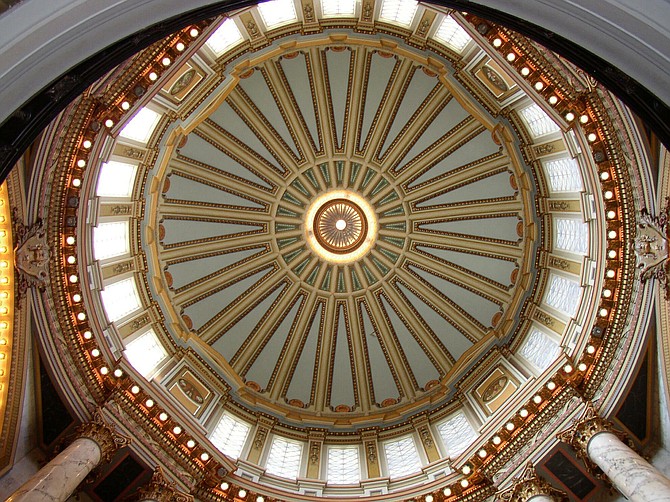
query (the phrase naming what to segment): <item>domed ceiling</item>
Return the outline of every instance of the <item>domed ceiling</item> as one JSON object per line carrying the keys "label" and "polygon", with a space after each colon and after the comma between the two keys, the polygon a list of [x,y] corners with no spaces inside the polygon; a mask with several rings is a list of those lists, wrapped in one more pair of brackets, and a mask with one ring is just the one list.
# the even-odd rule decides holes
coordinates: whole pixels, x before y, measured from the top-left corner
{"label": "domed ceiling", "polygon": [[[59,358],[52,362],[86,409],[98,402],[123,428],[139,429],[137,451],[164,464],[179,482],[205,500],[230,500],[240,487],[273,500],[320,496],[402,500],[426,492],[442,500],[461,495],[483,500],[508,481],[529,457],[554,445],[556,428],[577,409],[578,395],[609,402],[620,388],[611,376],[637,355],[638,342],[615,333],[635,333],[647,318],[627,313],[646,310],[647,295],[635,288],[634,215],[649,197],[649,174],[637,149],[631,116],[589,77],[523,37],[473,16],[409,2],[302,2],[279,0],[187,27],[153,45],[101,79],[45,132],[37,163],[47,173],[33,190],[33,202],[46,223],[52,253],[51,280],[42,300],[43,323],[62,336],[43,340]],[[615,140],[615,130],[631,133],[628,141]]]}
{"label": "domed ceiling", "polygon": [[455,374],[513,328],[523,290],[515,287],[537,234],[522,238],[534,210],[530,190],[520,191],[518,180],[530,171],[519,162],[515,145],[502,141],[509,122],[493,118],[449,73],[446,59],[427,62],[425,56],[412,50],[388,51],[373,38],[350,34],[336,43],[323,38],[301,43],[301,51],[275,49],[219,92],[224,95],[201,112],[175,122],[174,147],[162,160],[156,173],[161,191],[148,197],[150,219],[143,232],[158,231],[151,254],[159,259],[149,269],[163,274],[167,285],[162,304],[218,362],[220,374],[247,400],[283,409],[346,421],[400,405],[404,411],[426,404],[426,393],[444,392]]}

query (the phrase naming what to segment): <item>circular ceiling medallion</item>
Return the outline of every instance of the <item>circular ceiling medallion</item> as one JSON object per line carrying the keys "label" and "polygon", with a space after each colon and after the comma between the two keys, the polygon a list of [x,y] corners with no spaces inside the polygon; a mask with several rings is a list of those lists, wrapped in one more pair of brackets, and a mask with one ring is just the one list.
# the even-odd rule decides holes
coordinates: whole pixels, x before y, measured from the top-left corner
{"label": "circular ceiling medallion", "polygon": [[361,197],[352,192],[344,190],[329,192],[318,197],[311,205],[306,214],[305,228],[307,240],[314,251],[322,258],[332,262],[341,263],[355,261],[361,257],[368,251],[376,239],[377,225],[375,214],[371,206]]}
{"label": "circular ceiling medallion", "polygon": [[356,204],[344,199],[336,199],[326,203],[318,210],[313,223],[313,232],[319,244],[332,253],[345,254],[355,250],[363,243],[367,234],[367,221],[362,211]]}

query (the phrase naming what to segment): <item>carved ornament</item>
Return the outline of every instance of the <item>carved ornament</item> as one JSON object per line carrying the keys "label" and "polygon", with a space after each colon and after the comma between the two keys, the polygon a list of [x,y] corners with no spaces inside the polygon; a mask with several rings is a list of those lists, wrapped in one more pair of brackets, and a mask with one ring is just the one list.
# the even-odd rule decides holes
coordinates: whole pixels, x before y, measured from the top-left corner
{"label": "carved ornament", "polygon": [[637,265],[641,272],[640,278],[643,282],[656,277],[664,291],[666,300],[670,298],[670,288],[667,277],[669,272],[668,255],[668,242],[669,238],[668,217],[670,210],[670,198],[667,198],[665,208],[658,216],[653,217],[645,212],[641,214],[638,226],[638,233],[635,239],[634,248],[637,259]]}
{"label": "carved ornament", "polygon": [[108,463],[118,449],[127,446],[131,443],[131,438],[115,431],[114,426],[105,419],[100,408],[97,408],[93,414],[92,420],[79,426],[77,430],[78,437],[90,439],[97,443],[101,451],[101,463]]}
{"label": "carved ornament", "polygon": [[139,489],[136,499],[139,502],[145,501],[168,502],[191,502],[194,500],[192,496],[183,493],[176,489],[176,483],[167,481],[160,466],[157,466],[149,483]]}
{"label": "carved ornament", "polygon": [[428,428],[428,427],[424,425],[425,426],[421,426],[418,430],[420,436],[426,448],[432,448],[434,444],[432,437]]}
{"label": "carved ornament", "polygon": [[564,259],[555,257],[554,258],[553,256],[549,258],[549,265],[552,267],[563,270],[567,270],[568,269],[570,265],[568,261]]}
{"label": "carved ornament", "polygon": [[320,457],[321,447],[321,443],[316,442],[312,442],[310,446],[310,461],[312,465],[314,465],[318,464]]}
{"label": "carved ornament", "polygon": [[538,320],[548,327],[552,327],[554,325],[554,321],[552,317],[545,313],[540,311],[536,311],[535,316]]}
{"label": "carved ornament", "polygon": [[17,283],[20,296],[24,294],[28,288],[34,286],[41,290],[44,289],[49,275],[48,264],[49,266],[50,252],[46,237],[46,231],[43,227],[42,221],[38,220],[33,226],[27,227],[17,222],[17,229],[16,227],[17,244],[14,252],[15,256],[15,266],[18,273]]}
{"label": "carved ornament", "polygon": [[254,442],[254,448],[257,449],[261,449],[263,446],[268,433],[267,429],[261,427],[261,428],[258,429]]}
{"label": "carved ornament", "polygon": [[526,502],[535,496],[544,495],[561,502],[568,500],[567,494],[555,488],[537,474],[534,467],[531,462],[528,462],[522,474],[518,477],[514,479],[512,487],[498,494],[497,500],[508,502]]}
{"label": "carved ornament", "polygon": [[555,148],[554,145],[550,144],[544,144],[542,145],[536,146],[535,149],[536,154],[541,155],[549,154],[549,153],[553,152]]}
{"label": "carved ornament", "polygon": [[377,456],[377,452],[375,443],[372,441],[365,443],[367,458],[369,462],[369,463],[373,464],[376,462]]}

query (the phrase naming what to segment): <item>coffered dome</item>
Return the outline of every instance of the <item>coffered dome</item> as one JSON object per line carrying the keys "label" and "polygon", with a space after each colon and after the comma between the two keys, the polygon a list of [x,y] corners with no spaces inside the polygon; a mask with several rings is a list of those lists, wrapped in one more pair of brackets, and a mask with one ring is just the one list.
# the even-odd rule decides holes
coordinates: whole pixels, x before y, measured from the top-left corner
{"label": "coffered dome", "polygon": [[148,48],[100,80],[46,131],[38,159],[48,176],[38,190],[52,248],[57,254],[45,300],[56,306],[53,323],[68,341],[67,352],[87,385],[78,391],[104,403],[112,394],[118,421],[148,431],[137,450],[172,457],[192,477],[203,500],[227,500],[238,487],[281,500],[311,496],[408,498],[420,493],[486,498],[493,493],[492,477],[514,471],[533,434],[539,451],[555,442],[552,426],[579,391],[610,400],[615,352],[633,358],[638,350],[610,333],[639,329],[647,321],[626,315],[647,301],[646,293],[633,287],[635,212],[650,197],[648,169],[631,144],[614,139],[616,130],[636,137],[629,113],[585,74],[517,34],[468,14],[413,2],[309,3],[278,0],[187,27]]}
{"label": "coffered dome", "polygon": [[219,367],[216,372],[250,405],[266,405],[268,411],[335,424],[376,424],[393,409],[394,420],[448,393],[450,384],[476,357],[510,334],[521,306],[520,270],[533,275],[529,256],[539,235],[530,189],[519,189],[519,179],[535,177],[510,140],[515,134],[507,118],[495,119],[450,72],[450,60],[436,51],[430,63],[424,54],[407,47],[388,50],[374,37],[339,30],[336,44],[330,30],[282,50],[283,37],[263,51],[252,52],[256,64],[250,69],[245,56],[239,56],[215,92],[195,110],[165,124],[164,134],[174,146],[151,172],[160,191],[146,191],[148,211],[141,232],[150,244],[148,269],[165,281],[159,299],[167,319],[179,319],[181,331],[164,330],[172,336],[190,333],[189,343]]}

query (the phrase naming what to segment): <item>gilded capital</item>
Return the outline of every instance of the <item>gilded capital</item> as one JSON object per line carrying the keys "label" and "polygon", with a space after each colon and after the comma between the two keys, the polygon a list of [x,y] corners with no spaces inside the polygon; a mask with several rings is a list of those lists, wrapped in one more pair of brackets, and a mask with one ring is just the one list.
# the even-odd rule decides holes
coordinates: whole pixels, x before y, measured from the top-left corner
{"label": "gilded capital", "polygon": [[542,495],[547,496],[558,502],[568,501],[568,497],[565,493],[555,488],[537,474],[531,462],[528,462],[520,476],[514,479],[513,484],[510,488],[498,494],[497,500],[508,502],[526,502],[535,496]]}
{"label": "gilded capital", "polygon": [[175,482],[169,483],[166,479],[160,466],[156,466],[151,481],[146,485],[139,489],[135,500],[139,502],[147,501],[164,502],[193,502],[193,497],[178,490]]}
{"label": "gilded capital", "polygon": [[592,404],[588,403],[586,409],[580,418],[568,429],[562,432],[557,435],[558,439],[570,445],[575,449],[576,453],[588,463],[589,459],[587,447],[590,440],[593,436],[601,432],[609,432],[621,435],[613,429],[612,423],[598,415]]}
{"label": "gilded capital", "polygon": [[101,451],[101,463],[108,463],[117,450],[130,444],[131,440],[128,436],[123,435],[116,432],[113,425],[108,422],[104,417],[100,408],[96,409],[90,422],[80,425],[77,430],[77,435],[81,438],[87,438],[92,440],[97,443]]}

